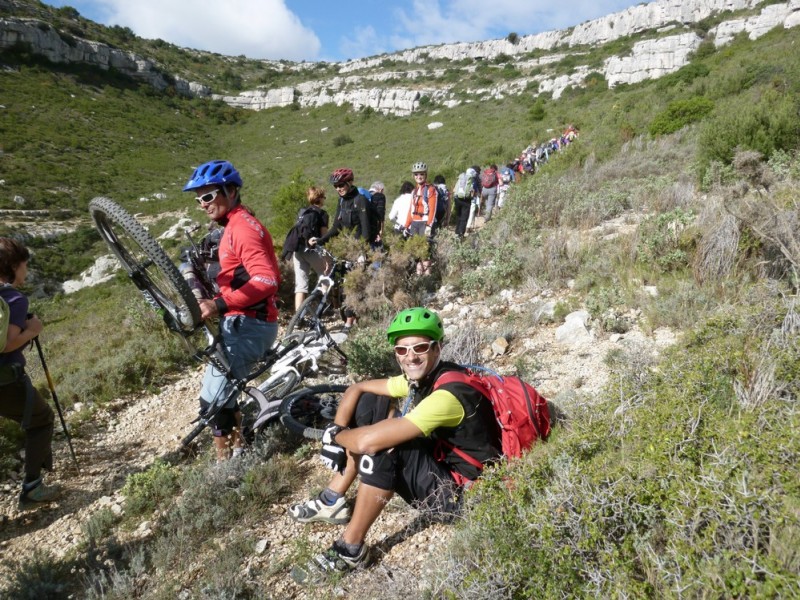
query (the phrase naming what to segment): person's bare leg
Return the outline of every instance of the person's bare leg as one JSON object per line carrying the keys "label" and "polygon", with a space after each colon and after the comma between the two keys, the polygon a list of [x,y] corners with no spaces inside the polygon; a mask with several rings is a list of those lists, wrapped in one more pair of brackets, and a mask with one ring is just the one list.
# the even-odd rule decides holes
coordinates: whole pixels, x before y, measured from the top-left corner
{"label": "person's bare leg", "polygon": [[343,541],[348,544],[360,544],[365,541],[367,532],[391,499],[394,494],[393,490],[383,490],[366,484],[362,481],[359,486],[355,505],[351,519],[342,536]]}
{"label": "person's bare leg", "polygon": [[298,311],[300,307],[306,298],[306,294],[302,292],[296,292],[294,301],[295,307],[295,311]]}

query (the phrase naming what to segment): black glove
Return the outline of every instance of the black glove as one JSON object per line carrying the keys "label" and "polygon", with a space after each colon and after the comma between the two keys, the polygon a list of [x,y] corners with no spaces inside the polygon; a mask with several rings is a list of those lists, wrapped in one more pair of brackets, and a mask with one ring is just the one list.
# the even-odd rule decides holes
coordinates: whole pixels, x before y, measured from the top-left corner
{"label": "black glove", "polygon": [[324,444],[319,457],[325,466],[335,472],[343,473],[345,469],[347,461],[347,455],[345,449],[337,444],[334,443],[330,444]]}
{"label": "black glove", "polygon": [[322,439],[323,444],[336,444],[335,440],[335,436],[339,433],[349,428],[338,425],[332,422],[325,430],[321,439]]}

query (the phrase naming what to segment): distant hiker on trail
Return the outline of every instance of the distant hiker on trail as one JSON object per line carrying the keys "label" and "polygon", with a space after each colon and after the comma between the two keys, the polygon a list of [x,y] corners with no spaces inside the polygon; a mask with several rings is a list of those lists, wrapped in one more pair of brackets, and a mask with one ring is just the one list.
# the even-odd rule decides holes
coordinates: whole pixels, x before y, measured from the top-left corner
{"label": "distant hiker on trail", "polygon": [[389,221],[392,223],[392,226],[395,231],[403,231],[405,228],[405,221],[410,208],[412,193],[414,189],[414,184],[409,181],[406,181],[401,184],[399,191],[399,195],[394,201],[388,216]]}
{"label": "distant hiker on trail", "polygon": [[51,444],[54,427],[54,413],[33,385],[25,371],[26,359],[22,351],[44,330],[40,318],[28,313],[29,301],[17,288],[23,285],[27,276],[30,253],[26,247],[12,238],[0,238],[0,298],[6,303],[7,331],[0,339],[0,416],[10,419],[20,424],[25,433],[25,473],[18,504],[23,508],[55,500],[60,492],[59,487],[45,484],[41,475],[42,469],[53,470],[53,461]]}
{"label": "distant hiker on trail", "polygon": [[380,181],[376,181],[370,186],[369,190],[371,197],[370,201],[372,204],[375,217],[375,229],[373,241],[371,243],[372,250],[381,249],[383,246],[383,240],[384,224],[386,213],[386,197],[384,193],[385,189],[384,183]]}
{"label": "distant hiker on trail", "polygon": [[466,234],[472,202],[475,194],[474,185],[477,178],[477,173],[474,168],[470,167],[465,172],[460,174],[453,189],[454,206],[456,218],[455,233],[459,238],[463,238]]}
{"label": "distant hiker on trail", "polygon": [[[278,329],[277,293],[280,282],[280,270],[270,234],[249,209],[242,204],[240,190],[243,184],[241,176],[229,161],[215,160],[198,166],[182,190],[195,193],[196,201],[209,218],[224,227],[219,247],[220,271],[216,279],[221,292],[212,300],[199,300],[202,319],[219,318],[223,345],[234,377],[242,379],[261,356],[274,344]],[[237,398],[233,397],[214,418],[213,430],[218,462],[242,453],[242,440],[240,434],[241,415]],[[226,399],[233,390],[231,382],[212,366],[207,365],[200,394],[201,414],[214,403]]]}
{"label": "distant hiker on trail", "polygon": [[295,280],[295,292],[294,296],[295,310],[299,309],[309,292],[309,276],[312,269],[318,276],[327,272],[330,266],[327,260],[313,249],[308,243],[311,238],[317,238],[325,234],[328,230],[329,214],[322,208],[326,198],[324,188],[313,186],[307,189],[308,206],[299,210],[297,222],[287,235],[282,252],[282,259],[292,253],[292,258]]}
{"label": "distant hiker on trail", "polygon": [[[370,552],[365,540],[370,529],[396,492],[408,503],[440,521],[450,521],[462,508],[464,487],[480,476],[482,465],[498,460],[501,455],[501,436],[490,400],[474,388],[461,382],[445,383],[434,390],[437,379],[449,372],[466,372],[462,366],[440,360],[444,331],[442,322],[437,313],[422,307],[400,311],[388,327],[387,336],[403,374],[398,376],[355,383],[346,390],[339,405],[334,422],[324,433],[321,459],[335,474],[324,491],[317,497],[290,507],[289,515],[301,524],[316,521],[348,525],[328,550],[292,570],[292,577],[300,584],[320,583],[330,574],[365,567],[370,563]],[[345,493],[359,475],[360,482],[352,515],[345,501]]]}
{"label": "distant hiker on trail", "polygon": [[449,224],[450,210],[450,195],[446,183],[446,178],[442,175],[435,175],[433,182],[437,190],[437,204],[436,215],[432,235],[435,236],[438,230],[445,227]]}
{"label": "distant hiker on trail", "polygon": [[483,212],[486,223],[491,220],[493,210],[497,194],[499,181],[497,164],[492,164],[481,172],[480,180],[481,188],[481,202],[485,201],[485,206]]}

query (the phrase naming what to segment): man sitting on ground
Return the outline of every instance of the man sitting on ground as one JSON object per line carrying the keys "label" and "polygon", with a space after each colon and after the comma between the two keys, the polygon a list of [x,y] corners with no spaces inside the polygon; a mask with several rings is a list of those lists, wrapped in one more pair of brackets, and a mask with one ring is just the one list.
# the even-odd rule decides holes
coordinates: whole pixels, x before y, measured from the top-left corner
{"label": "man sitting on ground", "polygon": [[[301,523],[317,521],[349,525],[328,551],[316,556],[307,564],[293,568],[292,577],[301,584],[320,582],[330,572],[351,570],[369,564],[369,551],[365,542],[367,533],[395,492],[414,507],[440,520],[450,520],[461,510],[463,486],[478,478],[481,471],[458,454],[465,454],[485,464],[498,459],[501,453],[500,433],[490,401],[466,383],[446,383],[434,391],[434,384],[444,372],[465,370],[457,364],[440,361],[444,333],[442,321],[434,311],[419,307],[401,311],[390,324],[387,335],[403,374],[395,377],[361,382],[350,386],[344,393],[334,421],[323,436],[322,462],[337,473],[320,496],[290,507],[289,514]],[[352,518],[343,497],[358,473],[361,478]]]}

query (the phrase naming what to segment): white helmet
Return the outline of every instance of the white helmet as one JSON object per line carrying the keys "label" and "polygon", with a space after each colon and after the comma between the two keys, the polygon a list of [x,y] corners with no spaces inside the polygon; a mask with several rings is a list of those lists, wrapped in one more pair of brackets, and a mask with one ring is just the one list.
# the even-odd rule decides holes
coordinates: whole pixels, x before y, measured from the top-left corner
{"label": "white helmet", "polygon": [[472,168],[471,167],[466,170],[466,174],[468,178],[474,177],[477,175],[476,171]]}
{"label": "white helmet", "polygon": [[416,162],[418,163],[414,163],[411,170],[412,174],[415,173],[428,172],[428,168],[426,164],[422,162]]}

